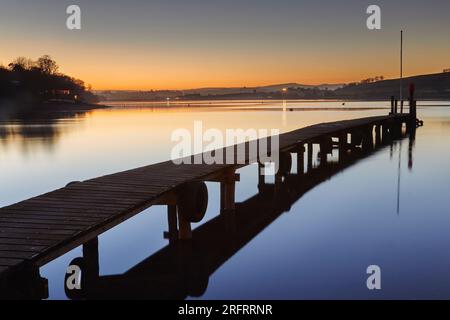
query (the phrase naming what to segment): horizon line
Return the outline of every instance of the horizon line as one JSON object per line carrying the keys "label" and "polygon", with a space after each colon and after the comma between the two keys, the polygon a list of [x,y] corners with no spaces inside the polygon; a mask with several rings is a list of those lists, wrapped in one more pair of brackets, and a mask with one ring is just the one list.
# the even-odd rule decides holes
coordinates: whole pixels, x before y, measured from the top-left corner
{"label": "horizon line", "polygon": [[[337,83],[330,83],[326,82],[317,84],[310,84],[298,82],[287,82],[267,84],[262,85],[238,86],[205,86],[199,87],[177,88],[160,88],[138,89],[101,89],[97,89],[93,88],[92,91],[134,91],[138,92],[147,91],[186,91],[191,90],[226,89],[248,89],[269,87],[276,86],[290,85],[294,84],[300,86],[320,87],[321,86],[332,86],[347,85],[353,83],[357,83],[365,79],[362,79],[358,81],[343,82]],[[435,72],[415,74],[404,76],[403,75],[403,79],[422,76],[432,75],[448,73],[443,70],[439,72]],[[400,77],[394,77],[392,78],[385,78],[381,81],[400,80]]]}

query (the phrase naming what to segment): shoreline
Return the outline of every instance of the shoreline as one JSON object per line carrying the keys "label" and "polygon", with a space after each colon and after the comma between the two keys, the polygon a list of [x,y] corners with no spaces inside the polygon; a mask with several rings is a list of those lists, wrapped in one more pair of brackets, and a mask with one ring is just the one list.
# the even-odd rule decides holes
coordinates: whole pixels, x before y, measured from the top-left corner
{"label": "shoreline", "polygon": [[103,104],[97,103],[91,103],[85,102],[75,103],[64,101],[35,102],[24,102],[19,100],[9,99],[0,100],[0,110],[7,110],[5,109],[20,111],[28,110],[29,111],[53,111],[57,110],[66,111],[87,111],[96,109],[109,108],[109,106]]}
{"label": "shoreline", "polygon": [[[199,99],[191,100],[173,99],[169,100],[169,102],[174,104],[178,103],[183,104],[189,104],[211,102],[258,102],[271,103],[279,101],[296,102],[309,102],[313,103],[324,102],[378,102],[391,101],[387,98],[383,99],[347,99],[343,98],[323,99],[296,99],[292,98],[286,99],[270,99],[236,98],[201,98]],[[150,99],[146,100],[138,99],[129,99],[123,100],[103,100],[99,101],[104,105],[106,103],[119,103],[123,102],[144,103],[153,103],[166,104],[168,101],[166,100],[154,100]],[[450,97],[443,97],[445,98],[422,99],[416,99],[419,101],[450,101]],[[406,98],[404,101],[407,102]]]}

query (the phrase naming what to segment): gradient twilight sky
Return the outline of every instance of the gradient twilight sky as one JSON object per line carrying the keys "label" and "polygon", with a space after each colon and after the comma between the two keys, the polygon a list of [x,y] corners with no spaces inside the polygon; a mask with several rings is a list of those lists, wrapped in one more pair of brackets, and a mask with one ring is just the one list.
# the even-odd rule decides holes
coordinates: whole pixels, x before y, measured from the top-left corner
{"label": "gradient twilight sky", "polygon": [[[291,82],[310,84],[350,82],[373,76],[397,77],[398,73],[399,30],[403,28],[405,32],[404,59],[406,75],[440,72],[445,68],[450,68],[450,0],[392,0],[388,1],[362,0],[317,0],[313,1],[293,0],[107,0],[0,0],[0,64],[6,65],[17,56],[35,58],[48,53],[59,63],[61,71],[92,84],[94,89],[179,89],[212,86],[250,86]],[[66,30],[66,7],[72,4],[80,5],[82,12],[82,31]],[[382,15],[382,30],[372,32],[366,28],[366,9],[371,4],[380,5]]]}

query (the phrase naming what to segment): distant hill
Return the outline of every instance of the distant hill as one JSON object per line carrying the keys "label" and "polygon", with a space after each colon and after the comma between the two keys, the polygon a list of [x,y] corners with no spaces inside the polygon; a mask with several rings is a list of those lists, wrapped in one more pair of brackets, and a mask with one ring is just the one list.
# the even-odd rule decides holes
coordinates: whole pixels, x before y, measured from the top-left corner
{"label": "distant hill", "polygon": [[293,92],[297,90],[334,90],[343,87],[345,84],[331,84],[309,85],[294,83],[279,84],[255,87],[219,87],[201,88],[181,90],[151,90],[147,91],[125,90],[107,90],[95,91],[95,93],[109,101],[122,101],[126,100],[133,101],[156,100],[164,100],[168,98],[189,99],[213,99],[224,98],[229,99],[240,98],[251,99],[253,98],[258,99],[263,98],[270,99],[270,97],[281,98],[281,92],[284,88],[288,88]]}
{"label": "distant hill", "polygon": [[[392,79],[390,80],[385,80],[372,83],[368,83],[350,84],[336,90],[334,92],[335,97],[343,99],[351,99],[376,100],[381,99],[385,100],[392,96],[399,100],[400,83],[400,79]],[[424,75],[409,77],[403,79],[403,86],[404,98],[407,99],[410,83],[414,83],[416,90],[416,98],[420,100],[427,99],[450,99],[450,72],[441,73]]]}
{"label": "distant hill", "polygon": [[184,90],[185,95],[186,94],[215,95],[241,94],[248,93],[271,93],[280,91],[284,88],[307,89],[311,89],[334,90],[340,88],[344,86],[344,84],[329,84],[311,85],[307,85],[295,83],[285,83],[283,84],[279,84],[263,86],[251,87],[245,87],[219,88],[203,88]]}
{"label": "distant hill", "polygon": [[[104,100],[113,101],[163,101],[167,99],[187,100],[253,100],[288,99],[319,99],[360,100],[389,100],[392,95],[399,99],[400,79],[382,80],[378,77],[373,79],[344,85],[339,84],[306,85],[295,83],[287,83],[256,87],[213,88],[203,88],[183,90],[129,91],[96,91]],[[416,89],[416,98],[420,100],[427,99],[450,99],[450,72],[439,73],[409,77],[403,79],[403,86],[404,98],[407,99],[409,90],[409,84],[414,82]]]}

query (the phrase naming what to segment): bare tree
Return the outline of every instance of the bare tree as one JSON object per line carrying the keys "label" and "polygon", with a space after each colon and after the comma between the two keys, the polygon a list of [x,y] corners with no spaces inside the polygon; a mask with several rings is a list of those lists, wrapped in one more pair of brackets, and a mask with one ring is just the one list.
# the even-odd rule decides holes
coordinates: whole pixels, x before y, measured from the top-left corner
{"label": "bare tree", "polygon": [[45,56],[40,57],[37,62],[37,66],[43,73],[50,74],[56,74],[58,71],[59,67],[55,61],[48,55],[43,55]]}
{"label": "bare tree", "polygon": [[7,66],[13,71],[19,71],[28,70],[32,69],[35,65],[35,62],[30,59],[23,57],[18,57],[12,62]]}

